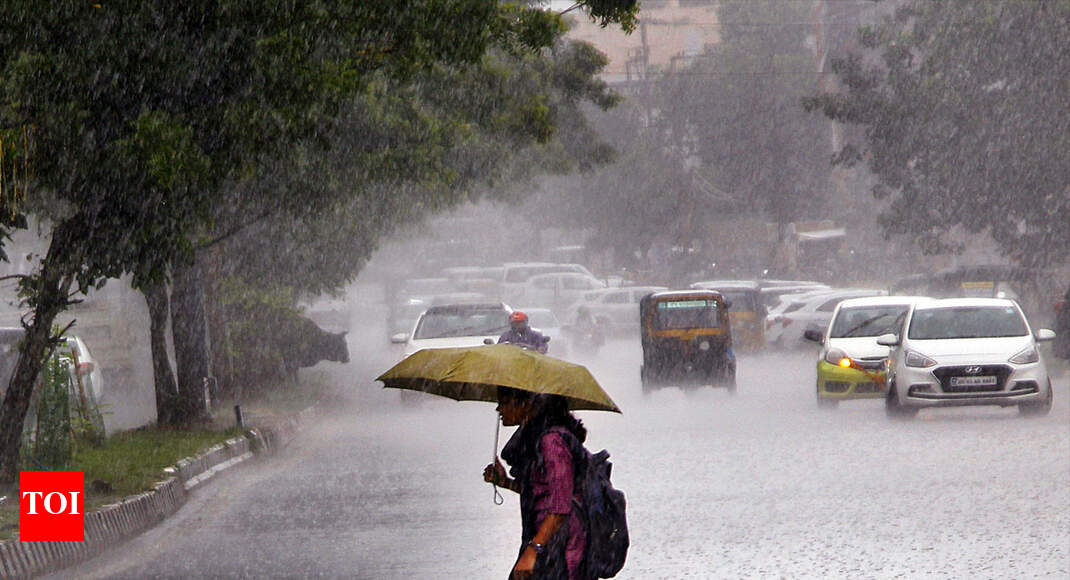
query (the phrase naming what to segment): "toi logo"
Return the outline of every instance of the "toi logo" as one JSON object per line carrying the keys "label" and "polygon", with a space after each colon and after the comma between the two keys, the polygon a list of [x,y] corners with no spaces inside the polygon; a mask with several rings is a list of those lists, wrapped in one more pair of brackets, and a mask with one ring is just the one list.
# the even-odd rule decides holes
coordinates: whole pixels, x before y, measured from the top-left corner
{"label": "toi logo", "polygon": [[84,473],[80,471],[21,471],[20,476],[20,528],[19,535],[21,541],[84,541]]}

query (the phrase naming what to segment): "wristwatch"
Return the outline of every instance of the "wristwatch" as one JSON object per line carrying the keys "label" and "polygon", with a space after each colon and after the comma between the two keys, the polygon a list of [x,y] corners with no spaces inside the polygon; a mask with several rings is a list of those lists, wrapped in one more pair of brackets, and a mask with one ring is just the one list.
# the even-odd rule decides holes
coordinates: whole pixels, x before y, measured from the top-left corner
{"label": "wristwatch", "polygon": [[543,555],[546,549],[545,545],[536,543],[533,541],[531,541],[527,544],[534,549],[537,555]]}

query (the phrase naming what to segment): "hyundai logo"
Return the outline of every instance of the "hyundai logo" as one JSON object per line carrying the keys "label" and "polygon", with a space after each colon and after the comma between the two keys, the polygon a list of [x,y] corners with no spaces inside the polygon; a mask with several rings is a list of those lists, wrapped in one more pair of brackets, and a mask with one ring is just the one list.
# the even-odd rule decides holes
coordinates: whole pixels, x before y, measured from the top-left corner
{"label": "hyundai logo", "polygon": [[964,368],[964,373],[970,375],[974,375],[978,374],[982,372],[982,367],[978,366],[972,366]]}

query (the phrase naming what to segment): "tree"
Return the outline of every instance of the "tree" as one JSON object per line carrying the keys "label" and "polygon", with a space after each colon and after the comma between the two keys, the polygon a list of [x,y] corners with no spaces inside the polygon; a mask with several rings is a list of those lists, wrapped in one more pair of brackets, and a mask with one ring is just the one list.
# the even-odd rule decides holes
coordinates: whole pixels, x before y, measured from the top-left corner
{"label": "tree", "polygon": [[880,25],[859,31],[865,51],[833,62],[843,91],[817,95],[803,101],[809,109],[822,111],[827,117],[860,126],[861,138],[847,143],[837,158],[844,164],[864,163],[878,179],[873,195],[890,203],[879,219],[886,236],[913,237],[924,251],[932,254],[963,249],[949,234],[959,228],[972,233],[987,233],[1007,256],[1022,265],[1042,267],[1064,262],[1070,239],[1070,187],[1066,178],[1070,160],[1070,108],[1065,105],[1070,83],[1070,2],[1059,0],[1017,2],[956,0],[947,2],[907,1]]}
{"label": "tree", "polygon": [[[213,247],[210,290],[227,303],[213,303],[214,337],[220,340],[216,367],[244,373],[249,369],[226,363],[227,354],[242,350],[273,351],[272,336],[244,332],[247,340],[231,340],[232,332],[221,326],[229,319],[242,328],[249,327],[250,300],[256,300],[277,317],[294,316],[293,303],[298,298],[336,291],[356,276],[383,237],[392,233],[399,224],[413,224],[436,212],[485,197],[508,201],[517,183],[541,171],[560,172],[601,163],[609,156],[602,141],[585,125],[580,106],[588,101],[609,108],[617,99],[595,75],[605,63],[604,57],[586,45],[560,41],[550,50],[535,54],[511,54],[493,50],[481,63],[461,69],[440,67],[399,83],[385,78],[343,112],[328,151],[317,151],[308,143],[305,165],[269,173],[254,182],[241,184],[232,192],[234,200],[220,207],[215,232],[228,232],[262,211],[258,199],[247,192],[277,186],[297,192],[310,187],[331,188],[334,203],[273,214],[242,228]],[[269,280],[275,294],[249,287],[256,280]],[[231,388],[243,378],[230,375],[223,388]],[[279,297],[290,299],[290,304],[278,304]],[[231,315],[227,311],[231,306],[242,314]]]}
{"label": "tree", "polygon": [[[50,244],[36,271],[19,282],[30,312],[25,343],[0,411],[0,482],[14,482],[21,427],[57,314],[69,305],[74,294],[131,271],[140,286],[158,281],[167,265],[190,256],[223,188],[276,162],[292,164],[293,143],[322,136],[341,108],[374,72],[399,76],[437,64],[477,62],[491,44],[518,51],[539,47],[559,26],[555,16],[533,9],[487,0],[427,0],[277,4],[248,0],[190,3],[127,0],[95,4],[72,0],[46,3],[12,0],[0,16],[0,128],[7,158],[23,157],[22,174],[5,173],[0,179],[11,196],[0,196],[0,210],[6,229],[18,225],[21,215],[34,213],[52,224]],[[199,396],[199,389],[180,384],[179,396],[187,402]],[[282,207],[316,203],[316,199],[281,200]]]}
{"label": "tree", "polygon": [[592,229],[591,245],[623,251],[617,261],[630,263],[633,252],[645,253],[657,241],[684,247],[706,235],[700,225],[740,216],[784,223],[825,213],[831,188],[828,161],[833,151],[826,121],[809,116],[799,105],[799,99],[813,90],[816,78],[813,51],[807,44],[811,6],[809,2],[729,1],[719,3],[718,18],[722,39],[699,54],[675,59],[669,70],[657,69],[630,87],[628,103],[603,116],[594,115],[599,132],[620,152],[619,162],[579,181],[555,184],[539,203],[552,215],[547,221]]}

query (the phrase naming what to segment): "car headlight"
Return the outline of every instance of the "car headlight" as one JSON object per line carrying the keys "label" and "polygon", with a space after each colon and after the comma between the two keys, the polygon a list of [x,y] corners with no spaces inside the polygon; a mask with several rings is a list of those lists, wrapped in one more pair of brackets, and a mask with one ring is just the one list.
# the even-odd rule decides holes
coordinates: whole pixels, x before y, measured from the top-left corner
{"label": "car headlight", "polygon": [[937,365],[937,362],[931,358],[914,351],[907,351],[905,359],[906,366],[910,367],[925,368]]}
{"label": "car headlight", "polygon": [[1035,346],[1031,345],[1010,358],[1009,361],[1014,364],[1029,364],[1039,362],[1039,354]]}
{"label": "car headlight", "polygon": [[839,348],[830,348],[825,356],[825,361],[831,364],[846,368],[850,367],[852,363],[851,360],[843,350]]}

